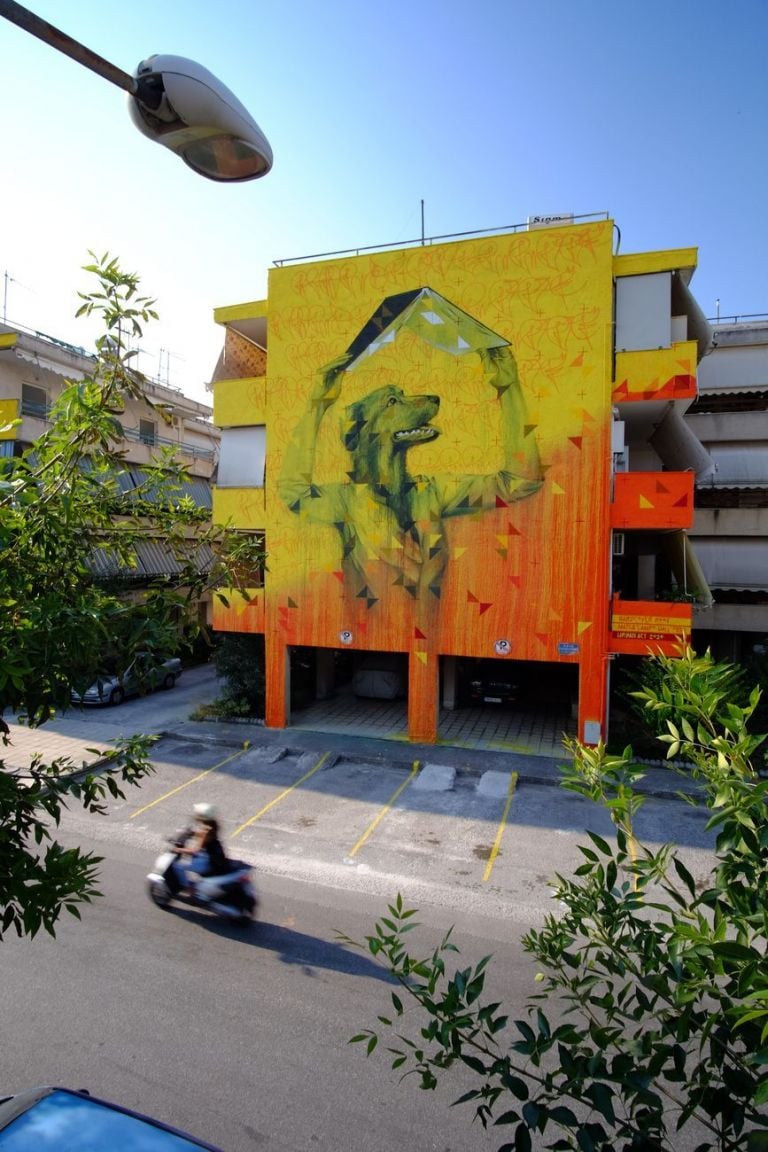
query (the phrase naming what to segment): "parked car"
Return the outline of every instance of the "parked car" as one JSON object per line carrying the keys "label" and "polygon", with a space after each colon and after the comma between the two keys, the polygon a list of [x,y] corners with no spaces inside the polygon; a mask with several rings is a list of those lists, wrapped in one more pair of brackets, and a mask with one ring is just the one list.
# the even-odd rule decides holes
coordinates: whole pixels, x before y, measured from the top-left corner
{"label": "parked car", "polygon": [[54,1087],[40,1087],[0,1099],[0,1152],[26,1152],[33,1148],[41,1152],[51,1149],[61,1152],[81,1152],[86,1149],[96,1152],[111,1152],[115,1149],[125,1152],[194,1152],[201,1149],[211,1152],[220,1152],[214,1146],[148,1117],[92,1096],[87,1092]]}
{"label": "parked car", "polygon": [[400,653],[370,653],[364,657],[352,678],[352,687],[354,695],[358,697],[391,700],[405,697],[407,689],[407,658]]}
{"label": "parked car", "polygon": [[127,697],[143,694],[158,688],[172,689],[182,672],[181,660],[176,656],[163,661],[147,653],[138,653],[123,673],[105,674],[101,676],[81,694],[73,689],[71,693],[72,702],[79,704],[121,704]]}
{"label": "parked car", "polygon": [[461,692],[462,703],[477,704],[509,705],[517,702],[520,695],[520,683],[514,663],[502,660],[484,659],[468,659],[463,662]]}

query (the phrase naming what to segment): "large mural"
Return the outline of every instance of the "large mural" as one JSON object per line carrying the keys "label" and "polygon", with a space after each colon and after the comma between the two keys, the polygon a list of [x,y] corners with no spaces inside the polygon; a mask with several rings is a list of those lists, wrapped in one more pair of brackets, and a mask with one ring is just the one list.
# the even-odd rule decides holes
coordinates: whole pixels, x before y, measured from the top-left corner
{"label": "large mural", "polygon": [[[340,357],[324,367],[284,457],[278,491],[289,509],[305,521],[332,525],[338,532],[343,588],[348,597],[365,600],[369,609],[387,597],[390,588],[400,588],[418,603],[424,615],[440,599],[448,556],[447,520],[492,511],[535,493],[543,482],[534,431],[528,426],[515,358],[508,342],[427,286],[386,298]],[[340,436],[348,455],[343,480],[322,482],[315,474],[316,452],[322,421],[342,398],[347,376],[406,332],[451,357],[476,355],[488,384],[489,419],[499,423],[502,446],[500,466],[487,473],[460,472],[428,475],[417,473],[419,447],[432,442],[442,433],[438,422],[442,395],[410,392],[392,382],[375,388],[343,409]],[[495,413],[490,411],[490,398],[498,400]]]}
{"label": "large mural", "polygon": [[427,665],[437,653],[578,662],[603,659],[599,641],[607,626],[608,485],[612,320],[612,225],[602,222],[275,268],[270,274],[268,306],[269,344],[267,387],[267,547],[269,552],[265,627],[283,643],[409,652]]}

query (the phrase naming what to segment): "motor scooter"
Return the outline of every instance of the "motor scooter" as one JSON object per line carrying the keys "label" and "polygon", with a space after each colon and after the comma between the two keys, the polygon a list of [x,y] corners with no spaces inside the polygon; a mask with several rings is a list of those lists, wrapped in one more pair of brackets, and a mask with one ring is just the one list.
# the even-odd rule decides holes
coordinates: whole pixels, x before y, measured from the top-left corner
{"label": "motor scooter", "polygon": [[148,893],[152,901],[161,908],[167,908],[174,899],[209,909],[221,917],[229,920],[248,921],[255,918],[258,905],[258,897],[252,881],[252,866],[244,861],[234,860],[228,861],[228,872],[218,875],[196,876],[193,883],[185,885],[181,881],[174,866],[181,855],[179,851],[191,834],[192,829],[184,829],[168,840],[169,848],[160,854],[147,878]]}

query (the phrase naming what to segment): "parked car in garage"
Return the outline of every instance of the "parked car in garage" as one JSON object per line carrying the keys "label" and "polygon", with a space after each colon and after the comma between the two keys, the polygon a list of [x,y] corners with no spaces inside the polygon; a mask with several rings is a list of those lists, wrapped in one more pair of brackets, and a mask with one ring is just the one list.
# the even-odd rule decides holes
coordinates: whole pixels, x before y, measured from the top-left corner
{"label": "parked car in garage", "polygon": [[117,705],[130,696],[135,696],[149,692],[158,688],[171,689],[182,674],[181,660],[177,657],[162,660],[148,653],[141,652],[137,654],[123,673],[103,674],[81,694],[72,689],[71,696],[72,702],[78,704],[106,704]]}
{"label": "parked car in garage", "polygon": [[509,705],[516,703],[520,696],[519,666],[509,660],[479,659],[466,659],[463,663],[460,687],[460,696],[463,703],[474,704]]}
{"label": "parked car in garage", "polygon": [[54,1087],[40,1087],[0,1099],[0,1152],[25,1152],[33,1148],[41,1152],[51,1149],[61,1152],[82,1152],[86,1150],[109,1152],[118,1149],[122,1152],[194,1152],[201,1149],[211,1152],[219,1152],[214,1146],[148,1117],[92,1096],[87,1092]]}
{"label": "parked car in garage", "polygon": [[401,653],[380,653],[368,653],[362,660],[352,678],[352,689],[355,696],[366,698],[393,700],[404,697],[407,691],[407,658]]}

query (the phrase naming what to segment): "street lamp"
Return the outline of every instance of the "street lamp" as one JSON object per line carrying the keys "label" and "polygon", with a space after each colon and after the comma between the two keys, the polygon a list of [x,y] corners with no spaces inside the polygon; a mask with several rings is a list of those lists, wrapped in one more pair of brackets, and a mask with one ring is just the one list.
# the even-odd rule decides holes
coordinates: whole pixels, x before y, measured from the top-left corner
{"label": "street lamp", "polygon": [[262,131],[239,100],[204,67],[188,59],[169,55],[155,55],[139,64],[134,76],[124,72],[12,0],[0,0],[0,15],[127,92],[131,118],[143,134],[174,151],[196,172],[215,181],[234,182],[255,179],[268,173],[273,163],[272,149]]}

